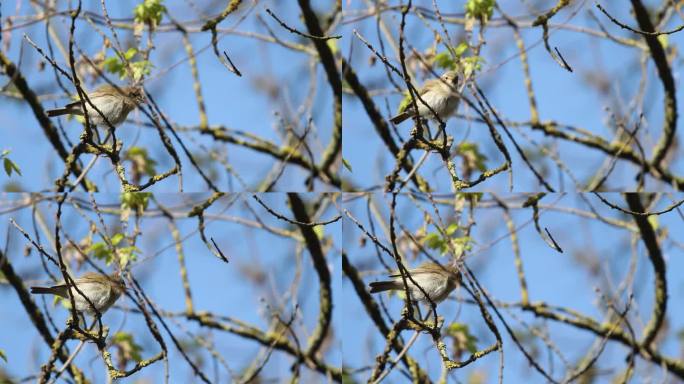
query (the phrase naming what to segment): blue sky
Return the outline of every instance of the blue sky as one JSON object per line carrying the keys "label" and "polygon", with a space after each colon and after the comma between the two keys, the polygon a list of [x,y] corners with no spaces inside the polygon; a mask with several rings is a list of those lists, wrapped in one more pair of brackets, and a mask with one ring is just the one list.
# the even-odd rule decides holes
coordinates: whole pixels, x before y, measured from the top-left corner
{"label": "blue sky", "polygon": [[[315,69],[315,93],[310,93],[310,56],[239,34],[270,33],[255,16],[259,15],[281,40],[303,44],[308,41],[281,28],[265,11],[268,7],[290,26],[305,30],[296,2],[269,0],[248,11],[249,5],[220,23],[222,29],[236,28],[237,34],[220,35],[219,50],[226,50],[244,76],[240,78],[229,72],[212,53],[209,33],[192,33],[189,37],[196,52],[209,123],[253,134],[276,143],[283,143],[276,128],[287,110],[301,129],[309,118],[301,107],[310,95],[314,129],[310,143],[318,161],[332,133],[332,100],[330,88],[319,64]],[[199,238],[196,218],[179,220],[193,293],[195,308],[238,318],[265,330],[268,326],[268,304],[282,304],[288,312],[296,301],[300,306],[299,329],[313,330],[318,312],[318,283],[308,253],[294,240],[242,224],[241,219],[256,220],[247,203],[267,226],[294,231],[292,226],[272,217],[247,194],[228,206],[234,195],[223,198],[209,209],[207,232],[231,260],[228,265],[218,260]],[[638,89],[640,52],[579,32],[551,27],[551,41],[575,70],[572,74],[559,67],[542,46],[540,29],[522,29],[541,118],[581,127],[610,140],[614,134],[609,126],[611,112],[619,110],[633,120],[638,113],[633,105],[613,105],[614,95],[628,102]],[[566,306],[601,320],[595,288],[624,278],[632,256],[628,234],[607,224],[554,209],[542,210],[541,220],[565,251],[562,255],[549,248],[530,224],[532,211],[515,209],[511,213],[520,230],[520,243],[531,299]],[[385,276],[370,243],[360,246],[361,231],[345,219],[325,227],[324,234],[333,244],[326,257],[333,278],[334,342],[325,358],[328,364],[358,368],[372,365],[383,344],[349,283],[341,278],[341,248],[363,273],[366,284]],[[11,157],[21,168],[23,177],[0,175],[0,186],[13,181],[29,192],[52,188],[64,165],[46,139],[27,104],[0,95],[0,149],[12,149]],[[182,126],[195,126],[199,122],[189,66],[179,33],[158,31],[150,61],[155,65],[145,86],[172,121]],[[476,80],[503,117],[516,121],[529,121],[529,109],[518,52],[508,27],[489,27],[482,53],[485,63]],[[477,208],[473,230],[474,248],[465,259],[493,298],[510,302],[520,299],[510,242],[498,208]],[[184,306],[176,254],[165,218],[146,218],[138,245],[141,256],[132,269],[147,293],[163,310],[182,311]],[[343,95],[343,155],[354,171],[342,174],[359,189],[381,187],[394,164],[355,95]],[[48,357],[48,349],[28,322],[14,291],[3,285],[0,289],[0,329],[0,345],[10,362],[0,366],[20,378],[36,372]],[[381,92],[373,98],[385,117],[392,115],[402,96],[393,92],[380,62],[369,65],[371,53],[351,32],[355,30],[377,47],[378,38],[373,17],[342,24],[336,32],[344,37],[336,43],[369,90]],[[50,65],[39,71],[40,55],[22,38],[24,33],[43,48],[47,47],[43,23],[5,33],[2,44],[9,44],[8,57],[20,66],[31,87],[43,97],[46,110],[67,101],[57,86]],[[675,211],[658,218],[659,224],[679,245],[667,240],[661,245],[668,265],[668,324],[671,336],[684,329],[684,286],[680,212]],[[21,256],[26,242],[8,221],[12,218],[29,231],[32,227],[30,209],[8,212],[8,208],[27,195],[0,195],[0,237],[9,230],[11,241],[6,252],[18,273],[32,283],[47,282],[35,249],[29,257]],[[212,143],[207,137],[180,132],[186,143],[200,159],[207,156],[206,147],[227,152],[230,165],[253,188],[275,164],[272,159],[238,146]],[[510,130],[525,149],[533,148],[521,132],[539,144],[556,148],[578,179],[585,182],[606,158],[597,151],[546,138],[528,128]],[[183,154],[183,192],[201,192],[177,195],[179,180],[175,175],[150,188],[159,200],[172,208],[206,201],[208,188]],[[532,325],[543,325],[573,363],[590,348],[594,339],[588,334],[554,322],[545,323],[526,314],[503,312],[509,322],[519,327],[511,313]],[[644,109],[643,143],[650,147],[661,131],[663,90],[649,57]],[[126,144],[146,147],[162,172],[173,166],[155,131],[128,122],[117,129],[117,137]],[[214,332],[212,342],[235,373],[252,361],[260,346],[228,333]],[[488,159],[486,165],[491,169],[503,162],[484,126],[451,118],[446,130],[457,139],[477,142]],[[553,23],[598,29],[589,9],[613,35],[629,36],[596,10],[591,1],[579,1],[553,18]],[[104,321],[114,329],[132,332],[144,348],[143,357],[153,356],[159,349],[139,316],[116,309],[105,314]],[[646,320],[652,307],[652,269],[641,244],[636,248],[635,309]],[[467,322],[481,349],[493,341],[476,309],[449,301],[438,308],[447,321]],[[107,160],[101,159],[89,175],[103,193],[96,196],[99,206],[119,205],[120,185]],[[506,383],[543,383],[506,336],[504,342]],[[523,164],[508,138],[503,139],[512,155],[515,193],[541,190],[536,179]],[[462,383],[475,372],[486,372],[486,382],[495,382],[499,356],[492,354],[453,374]],[[450,192],[450,182],[434,154],[420,170],[437,192]],[[439,373],[439,360],[427,336],[422,336],[410,353],[423,362],[434,379]],[[435,39],[420,19],[410,16],[406,30],[411,44],[419,50],[427,49]],[[102,49],[102,39],[84,21],[77,21],[76,42],[91,57]],[[296,167],[287,167],[275,189],[279,191],[304,190],[307,173]],[[72,208],[65,208],[63,228],[76,240],[87,234],[88,222]],[[610,342],[598,362],[602,371],[624,366],[627,350]],[[397,216],[412,231],[423,223],[423,213],[405,198],[400,198]],[[172,382],[195,381],[190,368],[169,342]],[[264,376],[278,380],[289,377],[291,361],[276,351],[265,368]],[[170,13],[181,22],[207,18],[185,2],[165,1]],[[589,209],[584,200],[573,194],[547,196],[541,203],[569,209]],[[619,164],[606,184],[613,189],[633,186],[634,168]],[[220,190],[240,190],[242,186],[219,166],[203,164],[204,169],[215,176]],[[474,190],[496,192],[509,199],[508,175],[501,174],[477,186]],[[102,379],[103,366],[91,345],[75,361]],[[346,196],[336,201],[367,225],[365,201]],[[107,2],[111,18],[130,18],[137,0]],[[548,180],[557,190],[575,190],[571,180],[547,162]],[[2,16],[34,14],[29,3],[1,2]],[[285,194],[266,194],[261,198],[277,211],[291,217]],[[682,341],[668,336],[660,349],[666,356],[682,358]],[[604,7],[621,20],[634,25],[629,9],[605,0]],[[299,259],[302,264],[301,284],[295,298],[286,295]],[[68,38],[69,17],[55,17],[52,22],[63,44]],[[462,15],[464,1],[438,1],[442,13]],[[349,20],[368,5],[363,1],[341,0]],[[139,375],[155,383],[163,379],[163,364],[157,363]],[[529,10],[517,2],[499,2],[510,16],[529,15]],[[659,379],[664,373],[652,364],[638,362],[639,374]],[[82,128],[77,122],[60,119],[70,140],[77,140]],[[392,11],[382,14],[395,38],[398,34],[399,12]],[[672,173],[684,175],[681,145],[673,151]],[[607,217],[627,219],[588,195],[592,205]],[[46,302],[56,324],[63,325],[68,312]],[[56,205],[44,201],[39,206],[51,228]],[[395,319],[401,311],[402,301],[382,296]],[[382,215],[387,219],[389,196],[373,194]],[[679,48],[683,38],[681,33],[668,36],[668,46]],[[672,68],[679,89],[682,61],[677,57]],[[100,2],[84,2],[84,10],[101,13]],[[451,37],[462,38],[462,26],[449,25]],[[317,10],[327,9],[330,0],[311,0]],[[341,212],[331,205],[322,217],[329,219]],[[408,138],[409,122],[397,128],[403,138]],[[224,5],[214,1],[209,16],[218,13]],[[205,331],[186,323],[188,331],[207,336]],[[304,375],[303,382],[318,382],[320,375]],[[248,277],[253,274],[266,279],[262,287]],[[119,31],[119,38],[131,42],[131,32]],[[547,363],[547,352],[539,343],[540,360]],[[403,382],[395,370],[386,382]],[[412,3],[431,8],[433,0],[420,0]],[[579,262],[584,259],[597,262],[593,270]],[[648,183],[647,189],[668,189],[662,184]],[[118,217],[107,217],[108,227],[115,228]],[[608,194],[613,201],[625,205],[620,195]],[[128,309],[133,304],[126,298],[117,304]],[[558,377],[560,360],[554,359],[554,377]],[[604,95],[595,88],[599,81],[605,81]],[[329,186],[316,182],[317,191],[330,190]],[[128,117],[137,121],[144,117],[135,111]],[[65,60],[57,53],[57,62],[66,69]],[[218,366],[221,380],[226,378],[225,368]],[[539,2],[545,10],[556,1]],[[677,15],[667,28],[679,24]],[[611,376],[604,375],[597,382],[607,382]],[[684,98],[678,91],[678,110]],[[71,195],[89,201],[87,194]],[[213,366],[205,370],[213,380]]]}
{"label": "blue sky", "polygon": [[[300,313],[293,326],[303,344],[316,324],[318,313],[318,279],[309,255],[294,239],[274,234],[265,229],[241,224],[240,219],[255,223],[255,217],[244,205],[249,204],[264,224],[270,228],[297,231],[294,227],[271,216],[248,195],[230,195],[216,202],[208,211],[206,234],[214,239],[231,263],[223,263],[209,251],[199,237],[196,218],[178,220],[193,298],[196,311],[208,311],[240,320],[266,331],[269,323],[271,310],[278,310],[288,317],[297,302]],[[150,298],[160,309],[177,312],[185,309],[177,256],[166,219],[160,217],[151,204],[149,212],[157,216],[142,220],[140,240],[136,246],[141,250],[138,261],[133,264],[132,272]],[[14,290],[4,285],[0,293],[0,307],[5,308],[0,319],[0,347],[6,354],[9,362],[1,366],[17,377],[36,373],[49,356],[47,347],[34,328],[25,326],[29,320]],[[7,253],[16,272],[29,284],[46,284],[48,277],[43,270],[35,249],[28,258],[21,255],[27,241],[9,223],[10,217],[33,235],[30,209],[6,213],[7,209],[25,196],[15,195],[2,196],[0,231],[6,235],[9,225],[11,241]],[[187,341],[186,329],[209,340],[234,372],[239,373],[254,359],[260,346],[253,342],[226,332],[214,332],[213,336],[188,321],[178,321],[184,326],[180,328],[170,319],[165,320],[179,339]],[[105,314],[102,321],[114,331],[132,332],[136,341],[144,347],[143,358],[148,358],[160,351],[141,316],[114,309]],[[326,255],[333,279],[334,309],[340,310],[341,277],[340,273],[341,225],[339,221],[325,227],[323,234],[330,247]],[[73,208],[65,207],[62,223],[70,238],[79,240],[87,234],[89,224]],[[172,382],[194,381],[191,370],[165,334],[170,356]],[[75,362],[100,382],[105,371],[99,357],[92,362],[97,348],[87,344]],[[264,378],[289,377],[291,360],[276,350],[264,369]],[[207,194],[177,195],[157,194],[157,198],[168,208],[178,212],[182,206],[207,200]],[[266,194],[260,198],[273,209],[291,218],[285,194]],[[336,366],[341,364],[339,333],[334,333],[332,345],[324,357],[327,363]],[[157,382],[163,379],[163,364],[157,363],[134,376]],[[58,327],[62,328],[69,312],[62,308],[53,306],[49,297],[47,303],[50,314]],[[56,205],[46,202],[38,206],[53,234]],[[118,195],[99,195],[95,199],[102,208],[118,206]],[[289,294],[298,263],[301,263],[301,278],[294,297]],[[117,216],[105,216],[105,222],[111,231],[115,231],[119,221]],[[329,220],[337,214],[334,206],[327,208],[322,218]],[[134,304],[127,298],[118,300],[118,306],[131,309]],[[203,371],[213,380],[214,367],[209,361]],[[335,312],[332,325],[336,331],[340,329],[339,312]],[[319,380],[318,374],[303,373],[304,380]],[[220,380],[226,382],[226,370],[219,364]],[[87,218],[97,221],[97,217],[87,209],[83,209]],[[50,249],[45,233],[40,232],[42,244]],[[75,197],[89,201],[88,195],[76,194]],[[263,284],[257,284],[254,275],[263,278]],[[200,355],[207,362],[211,357],[205,352]],[[302,198],[307,202],[313,195],[302,194]],[[53,273],[60,273],[56,268],[50,267]],[[69,342],[70,349],[77,344]]]}
{"label": "blue sky", "polygon": [[[590,211],[589,206],[577,195],[548,195],[541,201],[544,207],[553,205],[554,209],[542,209],[540,223],[550,231],[563,250],[562,254],[550,248],[539,236],[530,220],[532,216],[531,209],[512,209],[511,214],[518,231],[521,255],[531,302],[539,302],[571,308],[600,321],[604,319],[596,290],[608,295],[607,281],[615,287],[625,278],[632,256],[629,233],[606,224],[569,213],[568,209]],[[476,223],[471,234],[474,242],[472,251],[466,254],[466,262],[491,298],[509,303],[520,302],[520,291],[510,240],[500,209],[491,207],[491,195],[485,194],[483,208],[476,208],[474,216]],[[679,243],[679,248],[667,239],[662,242],[661,247],[667,266],[669,305],[667,311],[668,332],[659,349],[664,355],[681,360],[684,347],[675,334],[684,329],[682,302],[684,298],[684,282],[680,272],[684,266],[681,239],[676,230],[681,224],[681,216],[676,211],[657,217],[660,227]],[[376,355],[382,352],[385,342],[366,313],[349,281],[345,279],[343,286],[345,299],[344,315],[355,321],[343,323],[343,353],[345,365],[352,369],[372,365]],[[532,326],[546,326],[550,338],[571,363],[576,363],[589,349],[595,340],[589,333],[552,321],[545,322],[521,311],[500,309],[507,322],[516,331],[524,330],[517,318]],[[359,239],[364,235],[350,220],[345,219],[343,237],[346,251],[351,262],[358,268],[366,283],[384,279],[386,275],[370,240],[361,248]],[[638,335],[650,316],[653,303],[653,270],[642,243],[638,243],[633,288],[635,302],[631,315],[638,314],[643,324],[630,317]],[[466,323],[477,338],[477,349],[483,349],[493,343],[494,339],[482,319],[478,307],[457,304],[454,298],[470,298],[462,288],[449,300],[438,306],[438,314],[445,318],[445,325],[454,322]],[[504,338],[504,383],[542,383],[546,380],[531,368],[507,335],[500,321],[495,320]],[[484,373],[485,382],[497,382],[499,356],[493,353],[462,369],[455,370],[449,382],[467,382],[473,372]],[[405,197],[398,197],[397,221],[414,233],[424,222],[423,209],[435,218],[431,205],[427,202],[420,203],[418,208]],[[438,380],[441,368],[440,359],[428,335],[421,335],[409,353],[430,372],[432,380]],[[598,383],[608,382],[618,369],[623,369],[628,350],[611,341],[596,365],[601,370],[612,374],[598,377]],[[365,199],[347,197],[344,207],[369,230],[369,222]],[[404,301],[384,294],[373,296],[378,300],[382,299],[392,317],[398,320]],[[606,207],[594,196],[585,196],[601,216],[627,221],[626,216]],[[374,194],[372,200],[388,224],[390,196]],[[663,377],[664,372],[658,367],[642,361],[637,364],[637,376],[649,372],[654,377]],[[539,352],[538,362],[549,371],[548,350],[538,341],[534,344]],[[447,224],[453,221],[454,209],[441,205],[439,209],[442,218]],[[383,226],[374,221],[377,234],[383,244],[391,245]],[[560,380],[563,370],[560,359],[555,357],[553,377]],[[422,254],[416,261],[400,248],[410,267],[427,260]],[[606,199],[625,207],[624,199],[618,194],[605,194]],[[526,198],[522,196],[500,195],[501,199],[516,201],[518,207]],[[395,371],[388,378],[389,382],[402,382],[402,376]],[[446,263],[448,258],[433,251],[432,256]],[[672,203],[668,198],[664,198],[659,210]],[[393,261],[383,253],[384,260],[391,266],[395,266]],[[356,377],[363,381],[368,377],[369,371]],[[404,332],[404,341],[411,337],[412,332]],[[590,260],[592,268],[579,260]],[[435,232],[434,227],[428,225],[427,232]]]}
{"label": "blue sky", "polygon": [[[557,65],[544,48],[541,28],[522,28],[520,32],[528,51],[528,58],[541,121],[551,120],[585,129],[610,141],[615,136],[608,124],[612,113],[628,117],[632,128],[638,113],[634,106],[627,104],[634,96],[639,85],[641,51],[572,30],[553,28],[560,23],[576,28],[600,29],[587,12],[591,10],[612,35],[623,37],[634,37],[613,24],[588,1],[579,1],[558,13],[552,20],[550,45],[559,49],[575,72],[571,73]],[[487,44],[483,46],[481,56],[485,61],[476,80],[500,115],[513,121],[530,121],[530,112],[518,50],[510,27],[490,27],[485,34]],[[352,164],[353,173],[344,172],[361,189],[383,186],[385,177],[394,167],[393,159],[374,129],[360,102],[354,95],[345,95],[343,112],[345,130],[343,146],[344,158]],[[351,2],[346,9],[348,22],[343,25],[343,45],[347,55],[352,52],[351,65],[370,92],[380,92],[373,99],[385,118],[395,114],[402,96],[395,91],[388,79],[382,62],[370,60],[373,53],[351,32],[355,30],[376,48],[380,50],[379,37],[375,17],[359,18],[366,6],[364,2]],[[540,145],[558,149],[561,158],[579,180],[585,182],[599,167],[605,158],[600,152],[581,146],[546,138],[528,128],[516,129],[510,127],[517,142],[526,150],[534,146],[522,136],[521,132]],[[642,143],[650,148],[661,133],[663,114],[663,87],[655,72],[653,62],[649,58],[644,108],[645,121],[640,130]],[[447,133],[454,136],[455,146],[462,140],[476,142],[487,157],[486,167],[491,170],[503,163],[503,157],[495,147],[486,126],[453,118],[447,122]],[[422,53],[434,45],[433,32],[425,26],[441,31],[438,23],[408,15],[406,29],[407,43]],[[498,128],[513,159],[513,191],[536,191],[542,188],[522,160],[502,130]],[[451,190],[450,178],[437,155],[431,155],[420,170],[436,192],[447,192]],[[619,164],[605,186],[619,190],[634,186],[635,170]],[[546,161],[549,173],[546,178],[557,191],[577,190],[566,175],[561,185],[555,163]],[[509,191],[508,175],[498,175],[476,186],[477,191]],[[382,19],[398,47],[400,11],[396,9],[382,13]],[[531,20],[529,9],[519,2],[497,2],[509,16]],[[635,24],[629,7],[601,1],[609,13],[631,25]],[[437,3],[445,16],[463,16],[463,1]],[[677,57],[672,68],[677,88],[678,108],[682,107],[682,97],[679,85],[681,74],[681,59]],[[671,168],[675,174],[684,174],[684,166],[679,148],[674,150]],[[383,30],[382,35],[389,62],[399,65],[399,56],[388,41]],[[464,39],[462,25],[447,24],[449,34],[457,43]],[[396,128],[405,141],[409,137],[410,123],[404,123]],[[682,42],[682,34],[668,35],[669,45],[677,48]],[[414,1],[413,5],[433,9],[432,1]],[[548,9],[557,2],[536,2],[540,10]],[[648,189],[667,190],[667,186],[650,183]],[[604,82],[606,94],[601,94],[594,85]],[[675,15],[668,28],[677,27],[679,17]],[[474,115],[462,105],[459,112]],[[621,106],[613,102],[615,94],[619,96]],[[414,151],[415,161],[422,155],[422,151]],[[495,11],[493,26],[501,18]],[[393,75],[396,83],[403,84],[399,76]],[[534,162],[538,170],[544,171],[538,162]],[[647,0],[648,5],[661,3]],[[436,52],[445,51],[441,44]]]}
{"label": "blue sky", "polygon": [[[310,88],[310,55],[241,35],[253,33],[268,36],[268,31],[257,18],[258,14],[282,41],[306,44],[305,38],[286,31],[264,11],[268,8],[295,28],[304,28],[298,7],[290,7],[281,2],[265,1],[252,8],[252,2],[245,2],[238,12],[230,16],[218,26],[224,30],[234,29],[235,33],[220,36],[219,48],[226,51],[244,76],[239,77],[229,72],[217,59],[210,46],[210,33],[190,33],[189,38],[197,55],[197,62],[209,123],[253,134],[281,145],[282,139],[275,129],[283,118],[293,120],[302,131],[309,116],[303,105]],[[28,105],[3,96],[0,102],[0,132],[4,132],[1,147],[13,150],[11,157],[28,177],[19,178],[23,190],[41,190],[52,187],[63,168],[55,151],[45,138]],[[182,126],[197,127],[199,120],[197,104],[195,100],[190,69],[179,32],[157,32],[150,60],[154,66],[145,85],[160,107],[173,122]],[[37,24],[12,31],[2,38],[10,45],[8,56],[15,63],[21,62],[20,69],[37,95],[63,95],[57,85],[50,64],[42,72],[37,69],[40,56],[23,38],[24,33],[41,48],[47,50],[45,24]],[[207,157],[207,151],[198,145],[227,152],[230,165],[244,179],[250,190],[254,189],[274,164],[274,159],[240,147],[216,143],[199,134],[180,134],[185,143],[198,158]],[[320,65],[315,68],[316,76],[312,105],[313,126],[309,142],[318,162],[330,138],[332,127],[332,94]],[[145,147],[158,163],[157,171],[161,173],[173,167],[173,161],[162,146],[156,131],[127,123],[117,129],[117,139],[123,141],[127,147],[134,144]],[[88,23],[79,20],[76,24],[76,41],[79,47],[92,58],[102,50],[103,40]],[[102,192],[119,192],[119,182],[108,161],[101,159],[91,175]],[[177,143],[172,139],[182,159],[184,192],[200,192],[208,189]],[[309,174],[296,167],[287,168],[275,190],[305,191],[304,180]],[[166,5],[171,15],[180,22],[197,21],[201,16],[185,2],[167,1]],[[108,13],[112,19],[131,18],[137,1],[108,2]],[[225,170],[219,165],[209,167],[206,163],[203,170],[218,172],[217,185],[221,190],[245,190],[233,179],[232,189]],[[70,18],[54,17],[52,24],[66,48],[68,44]],[[33,7],[24,2],[17,12],[12,2],[2,2],[2,16],[35,14]],[[172,177],[152,187],[153,192],[178,192],[178,177]],[[71,141],[76,141],[82,130],[79,122],[61,120]],[[133,43],[131,30],[117,30],[118,36],[126,48]],[[82,10],[102,14],[100,2],[84,2]],[[53,101],[43,101],[43,106],[47,109],[64,104],[68,99],[63,98]],[[68,70],[68,64],[55,47],[57,64]],[[311,2],[317,11],[327,11],[324,0]],[[207,11],[211,15],[217,14],[223,7],[217,4]],[[129,118],[145,121],[145,116],[135,111]],[[317,182],[317,190],[331,190],[328,186]],[[101,84],[86,83],[86,90]],[[105,55],[111,56],[115,53],[110,48]],[[162,21],[162,27],[170,21],[165,17]],[[63,2],[57,9],[68,9]],[[109,35],[108,28],[97,26]],[[83,156],[84,161],[89,161],[92,156]]]}

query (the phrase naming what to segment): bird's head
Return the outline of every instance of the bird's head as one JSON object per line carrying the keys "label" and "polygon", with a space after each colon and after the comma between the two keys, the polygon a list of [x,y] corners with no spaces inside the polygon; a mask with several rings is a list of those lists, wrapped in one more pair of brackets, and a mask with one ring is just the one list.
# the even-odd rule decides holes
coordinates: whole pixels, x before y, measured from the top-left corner
{"label": "bird's head", "polygon": [[121,272],[117,271],[112,274],[106,277],[108,277],[108,278],[115,287],[120,291],[125,291],[126,289],[126,285],[122,275]]}
{"label": "bird's head", "polygon": [[125,91],[126,95],[131,99],[138,105],[142,104],[145,100],[144,93],[141,87],[133,86],[129,87],[126,87],[124,91]]}
{"label": "bird's head", "polygon": [[458,86],[458,81],[459,77],[457,72],[452,70],[453,71],[448,71],[442,75],[442,80],[448,84],[454,87]]}

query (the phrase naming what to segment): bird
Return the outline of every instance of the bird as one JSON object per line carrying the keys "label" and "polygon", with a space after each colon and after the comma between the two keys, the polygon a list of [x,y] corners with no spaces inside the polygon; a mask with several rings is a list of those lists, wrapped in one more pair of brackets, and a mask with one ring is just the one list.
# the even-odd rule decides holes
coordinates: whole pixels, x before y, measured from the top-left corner
{"label": "bird", "polygon": [[[460,284],[461,276],[455,265],[442,265],[432,262],[425,262],[413,269],[409,269],[406,278],[406,283],[409,289],[409,294],[412,300],[427,303],[431,300],[435,304],[445,300],[452,291]],[[375,293],[394,290],[400,291],[404,291],[404,285],[401,273],[389,275],[393,280],[372,282],[369,284],[370,288],[370,293]],[[417,286],[409,279],[408,274],[419,285]],[[430,300],[426,298],[423,291],[426,293]]]}
{"label": "bird", "polygon": [[[74,296],[75,309],[80,312],[85,312],[91,315],[102,314],[108,310],[119,298],[126,289],[125,284],[121,276],[118,272],[110,275],[106,275],[95,272],[88,272],[73,281],[75,285],[81,293],[74,288],[71,289]],[[69,300],[69,287],[63,281],[56,285],[48,287],[32,286],[29,291],[33,294],[52,294]],[[93,304],[91,305],[88,300]]]}
{"label": "bird", "polygon": [[[423,101],[432,108],[433,112],[422,102],[416,96],[416,103],[419,116],[433,120],[437,120],[434,115],[435,112],[443,122],[446,119],[456,112],[459,103],[460,97],[456,90],[459,80],[458,72],[452,70],[444,73],[440,78],[427,80],[418,92]],[[394,124],[399,124],[408,119],[415,117],[415,110],[410,104],[405,104],[407,105],[398,112],[401,112],[389,120]]]}
{"label": "bird", "polygon": [[[144,101],[142,90],[138,87],[133,86],[117,88],[108,84],[104,84],[95,90],[87,94],[92,103],[106,118],[113,127],[120,125],[126,118],[131,111]],[[61,108],[45,111],[49,117],[54,117],[64,115],[76,115],[83,116],[82,104],[79,100],[68,104]],[[108,125],[101,115],[89,104],[87,100],[84,100],[90,123],[97,126],[107,127]]]}

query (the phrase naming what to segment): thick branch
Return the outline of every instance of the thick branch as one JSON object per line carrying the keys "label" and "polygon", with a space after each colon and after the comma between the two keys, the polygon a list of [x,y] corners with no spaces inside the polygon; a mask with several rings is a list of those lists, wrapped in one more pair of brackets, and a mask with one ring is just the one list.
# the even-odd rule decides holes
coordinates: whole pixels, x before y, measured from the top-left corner
{"label": "thick branch", "polygon": [[[633,215],[635,221],[640,231],[642,240],[648,252],[650,260],[654,268],[655,280],[655,291],[654,304],[652,315],[643,332],[643,338],[642,343],[646,348],[650,348],[652,342],[653,342],[665,319],[668,298],[667,293],[666,270],[665,262],[662,255],[654,229],[646,216],[640,215]],[[631,210],[635,212],[645,212],[645,211],[638,194],[628,193],[626,196],[626,200]]]}
{"label": "thick branch", "polygon": [[[651,35],[642,35],[645,39],[663,85],[665,94],[664,109],[664,120],[663,133],[654,149],[652,162],[656,167],[660,165],[672,145],[676,130],[677,117],[677,109],[675,85],[671,70],[669,66],[665,52],[657,36]],[[641,29],[646,32],[654,32],[655,29],[650,19],[646,9],[640,0],[631,0],[636,19]]]}
{"label": "thick branch", "polygon": [[[237,327],[226,323],[217,321],[213,316],[207,313],[196,314],[187,315],[187,319],[196,321],[199,325],[210,328],[228,332],[253,340],[265,346],[271,347],[277,350],[283,351],[295,357],[302,357],[302,352],[285,338],[273,333],[265,333],[254,327],[248,325],[242,322]],[[304,361],[313,369],[323,374],[330,374],[335,382],[341,382],[342,372],[339,368],[329,366],[315,358],[309,358],[304,355]]]}
{"label": "thick branch", "polygon": [[[325,150],[320,168],[327,171],[341,152],[342,127],[342,84],[340,75],[336,64],[334,55],[327,41],[319,39],[311,39],[319,55],[320,61],[326,73],[328,81],[332,88],[334,101],[334,121],[333,134],[331,140]],[[308,30],[313,36],[322,36],[325,34],[319,24],[318,19],[311,7],[308,0],[299,0],[299,4]],[[336,184],[337,188],[342,186],[340,184]]]}
{"label": "thick branch", "polygon": [[330,169],[323,169],[313,164],[300,153],[287,146],[281,148],[274,144],[266,141],[252,142],[241,139],[229,134],[228,131],[220,127],[211,128],[199,128],[200,133],[212,136],[216,140],[243,146],[258,152],[266,154],[279,160],[298,165],[312,172],[324,181],[335,186],[342,185],[339,176],[331,172]]}
{"label": "thick branch", "polygon": [[543,303],[536,303],[534,304],[521,306],[523,310],[532,312],[536,316],[561,322],[582,329],[592,332],[593,334],[617,341],[628,347],[636,350],[642,358],[655,364],[664,367],[679,378],[684,380],[684,363],[676,359],[666,357],[658,352],[639,344],[638,341],[632,339],[629,334],[621,329],[614,329],[613,325],[609,323],[600,324],[594,320],[575,312],[573,317],[566,316],[552,311]]}
{"label": "thick branch", "polygon": [[[312,259],[319,281],[319,313],[318,324],[316,328],[309,339],[309,347],[305,354],[310,357],[314,357],[316,353],[321,346],[329,330],[332,316],[332,306],[331,275],[318,237],[313,227],[301,224],[297,224],[301,232]],[[303,202],[296,193],[288,193],[291,209],[296,220],[301,223],[307,223],[311,221]]]}

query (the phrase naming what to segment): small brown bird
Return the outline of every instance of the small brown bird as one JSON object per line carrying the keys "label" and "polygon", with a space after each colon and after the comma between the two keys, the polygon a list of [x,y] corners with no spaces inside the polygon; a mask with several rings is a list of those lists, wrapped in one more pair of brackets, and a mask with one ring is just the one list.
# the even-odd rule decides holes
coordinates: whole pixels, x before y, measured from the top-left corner
{"label": "small brown bird", "polygon": [[[417,287],[407,276],[406,280],[409,290],[409,294],[413,300],[427,303],[429,302],[418,286],[423,290],[434,303],[438,303],[446,299],[451,292],[457,287],[461,280],[461,275],[457,268],[451,265],[441,265],[431,262],[426,262],[415,268],[408,270],[409,274],[418,285]],[[389,276],[394,280],[386,281],[370,282],[370,293],[376,293],[391,290],[404,291],[404,286],[401,274],[396,273]]]}
{"label": "small brown bird", "polygon": [[[428,104],[439,117],[443,121],[456,112],[459,103],[460,97],[456,91],[458,84],[459,77],[457,71],[448,71],[442,75],[439,79],[431,79],[426,81],[418,93],[426,104]],[[389,120],[394,124],[399,124],[404,121],[415,116],[415,111],[409,104],[397,115]],[[437,120],[432,111],[416,97],[417,110],[420,116],[432,120]]]}
{"label": "small brown bird", "polygon": [[[76,289],[72,289],[76,310],[80,312],[86,312],[92,315],[96,314],[92,307],[88,302],[89,300],[101,314],[107,311],[118,299],[125,290],[125,283],[118,272],[111,275],[105,275],[95,272],[87,272],[78,278],[74,279],[75,286],[83,293],[82,296]],[[49,287],[39,287],[35,286],[30,288],[32,294],[52,294],[67,299],[69,298],[69,287],[63,282],[60,284]],[[88,300],[83,296],[84,295],[88,298]]]}
{"label": "small brown bird", "polygon": [[[93,105],[99,109],[109,122],[115,127],[123,122],[131,111],[144,101],[142,90],[138,87],[121,87],[119,91],[114,87],[108,84],[104,84],[92,92],[88,93],[88,96]],[[83,116],[82,106],[80,100],[66,105],[64,108],[45,111],[49,117],[53,117],[63,115],[76,115]],[[107,123],[97,111],[85,100],[89,121],[93,124],[98,126],[107,127]]]}

